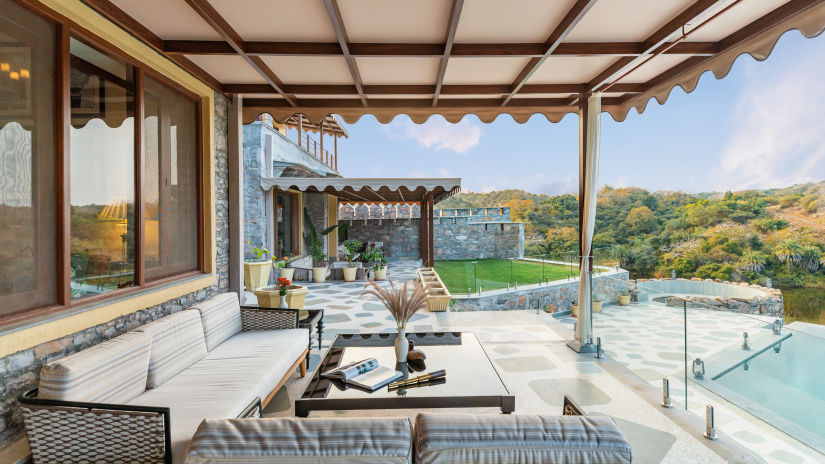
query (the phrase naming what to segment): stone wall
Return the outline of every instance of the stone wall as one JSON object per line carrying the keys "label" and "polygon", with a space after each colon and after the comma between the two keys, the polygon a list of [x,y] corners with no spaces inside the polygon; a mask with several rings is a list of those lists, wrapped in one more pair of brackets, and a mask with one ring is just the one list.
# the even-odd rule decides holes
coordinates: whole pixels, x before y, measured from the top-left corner
{"label": "stone wall", "polygon": [[780,290],[741,282],[739,283],[696,278],[690,279],[639,279],[636,284],[637,288],[651,300],[663,303],[669,306],[682,307],[686,301],[689,308],[701,308],[746,314],[766,315],[779,318],[783,317],[784,305],[782,294]]}
{"label": "stone wall", "polygon": [[[303,192],[303,206],[306,209],[318,235],[327,228],[327,194],[323,193],[311,193]],[[322,236],[324,253],[328,251],[328,236]],[[308,243],[304,243],[304,253],[308,255]],[[308,227],[304,223],[304,232],[308,232]],[[303,210],[299,214],[304,215]]]}
{"label": "stone wall", "polygon": [[[376,220],[365,221],[353,220],[347,231],[347,237],[358,239],[364,242],[383,242],[383,250],[386,257],[391,259],[408,258],[419,258],[419,245],[420,219],[386,219],[380,221]],[[341,223],[346,224],[350,222],[345,220]],[[434,229],[436,234],[438,229]]]}
{"label": "stone wall", "polygon": [[[453,295],[454,301],[451,311],[484,311],[507,310],[541,309],[551,313],[572,311],[571,304],[578,298],[578,278],[567,280],[533,285],[522,287],[517,290],[499,290],[488,292],[482,292],[482,296]],[[605,272],[594,276],[593,282],[594,294],[607,304],[616,303],[620,294],[628,289],[629,275],[627,270]]]}
{"label": "stone wall", "polygon": [[216,240],[216,265],[217,277],[215,285],[147,309],[141,310],[84,330],[10,355],[0,359],[0,448],[23,434],[22,420],[16,399],[21,392],[37,387],[40,368],[46,363],[63,357],[102,342],[164,316],[184,309],[216,294],[228,291],[229,244],[228,239],[228,213],[227,132],[228,102],[221,94],[215,93],[215,160]]}
{"label": "stone wall", "polygon": [[[373,219],[420,218],[420,208],[417,203],[409,204],[359,204],[355,205],[346,203],[339,206],[339,219]],[[442,209],[435,209],[434,218],[471,217],[473,222],[511,222],[510,207],[490,207],[488,208]]]}
{"label": "stone wall", "polygon": [[262,143],[259,131],[251,131],[244,125],[243,160],[244,230],[244,259],[254,259],[250,249],[266,244],[267,219],[266,214],[266,195],[261,186],[261,179],[264,167]]}

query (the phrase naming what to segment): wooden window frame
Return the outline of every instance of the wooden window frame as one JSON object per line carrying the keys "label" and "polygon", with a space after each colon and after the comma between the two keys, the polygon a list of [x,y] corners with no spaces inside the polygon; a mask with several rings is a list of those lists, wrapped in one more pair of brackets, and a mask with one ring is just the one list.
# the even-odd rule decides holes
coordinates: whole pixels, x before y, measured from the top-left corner
{"label": "wooden window frame", "polygon": [[[55,151],[56,251],[55,262],[57,285],[57,304],[27,309],[9,314],[0,314],[0,328],[48,316],[59,312],[108,301],[113,301],[178,282],[182,282],[206,273],[205,264],[204,182],[206,174],[204,170],[203,122],[205,108],[200,96],[138,59],[127,54],[110,42],[58,13],[44,6],[24,0],[12,0],[33,13],[54,24],[56,33],[55,62]],[[70,172],[70,130],[71,124],[70,77],[71,55],[69,46],[71,38],[76,38],[104,53],[109,54],[133,66],[135,70],[134,178],[135,183],[135,284],[131,287],[113,290],[103,294],[76,299],[71,299],[71,287]],[[145,234],[144,225],[144,155],[143,151],[144,81],[146,75],[195,102],[195,126],[197,229],[197,265],[196,269],[146,282],[144,255]]]}

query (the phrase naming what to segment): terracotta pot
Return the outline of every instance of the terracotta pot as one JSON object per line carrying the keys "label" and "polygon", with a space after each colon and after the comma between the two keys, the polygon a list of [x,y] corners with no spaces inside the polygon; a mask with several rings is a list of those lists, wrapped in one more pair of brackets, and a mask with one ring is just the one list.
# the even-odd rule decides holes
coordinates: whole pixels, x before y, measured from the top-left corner
{"label": "terracotta pot", "polygon": [[[255,293],[258,302],[258,306],[273,308],[279,308],[281,299],[277,286],[273,285],[271,286],[263,287],[256,290]],[[291,309],[297,309],[302,310],[304,305],[305,299],[308,292],[308,287],[297,285],[291,285],[287,291],[286,299],[287,307]]]}
{"label": "terracotta pot", "polygon": [[293,278],[295,269],[293,268],[278,268],[279,270],[279,277],[281,278],[285,278],[291,281],[295,280]]}
{"label": "terracotta pot", "polygon": [[601,301],[593,301],[592,304],[592,311],[595,313],[600,313],[602,309],[602,306],[603,302]]}
{"label": "terracotta pot", "polygon": [[268,284],[271,271],[271,261],[261,261],[259,262],[244,262],[244,277],[246,289],[250,291],[254,291],[259,288],[264,287]]}
{"label": "terracotta pot", "polygon": [[358,268],[353,266],[354,267],[347,267],[343,268],[344,281],[348,282],[352,282],[356,280],[356,276]]}
{"label": "terracotta pot", "polygon": [[318,283],[325,282],[327,269],[326,267],[313,267],[313,278],[314,282]]}
{"label": "terracotta pot", "polygon": [[374,279],[377,280],[386,280],[387,272],[387,267],[385,266],[381,269],[374,269]]}
{"label": "terracotta pot", "polygon": [[622,306],[628,306],[630,303],[630,295],[619,295],[618,299],[619,301],[619,305]]}

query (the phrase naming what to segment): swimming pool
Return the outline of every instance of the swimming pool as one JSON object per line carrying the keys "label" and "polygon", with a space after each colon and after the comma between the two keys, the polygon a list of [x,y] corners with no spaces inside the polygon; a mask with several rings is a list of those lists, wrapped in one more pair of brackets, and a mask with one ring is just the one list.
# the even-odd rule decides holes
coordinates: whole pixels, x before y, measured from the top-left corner
{"label": "swimming pool", "polygon": [[[825,359],[825,340],[807,334],[794,332],[779,343],[768,343],[765,348],[741,359],[715,374],[711,379],[699,383],[769,424],[820,451],[825,453],[825,370],[822,366]],[[721,357],[730,359],[730,353]]]}

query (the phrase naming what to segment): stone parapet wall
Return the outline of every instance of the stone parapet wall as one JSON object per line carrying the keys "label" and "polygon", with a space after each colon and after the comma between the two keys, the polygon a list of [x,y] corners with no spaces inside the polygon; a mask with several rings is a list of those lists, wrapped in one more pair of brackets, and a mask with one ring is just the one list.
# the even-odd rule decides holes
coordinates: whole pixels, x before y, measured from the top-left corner
{"label": "stone parapet wall", "polygon": [[[522,258],[524,251],[524,224],[507,222],[497,223],[490,222],[474,223],[467,216],[457,218],[435,218],[433,227],[435,260],[454,260],[500,258]],[[370,219],[368,220],[342,220],[342,223],[349,224],[347,234],[349,238],[355,238],[365,242],[382,242],[385,255],[389,258],[419,258],[419,229],[420,219]]]}
{"label": "stone parapet wall", "polygon": [[[344,203],[339,206],[339,220],[354,219],[377,219],[420,218],[420,209],[418,204],[348,204]],[[489,208],[445,209],[435,209],[434,214],[435,221],[441,218],[471,218],[471,222],[511,222],[510,207],[491,207]]]}
{"label": "stone parapet wall", "polygon": [[22,419],[16,398],[23,392],[37,387],[40,369],[46,363],[59,359],[110,339],[154,320],[189,307],[217,294],[227,292],[229,288],[228,269],[229,265],[228,198],[227,132],[228,102],[222,94],[215,93],[215,157],[214,161],[216,222],[216,281],[215,285],[163,303],[159,305],[141,310],[60,338],[23,350],[0,359],[0,448],[24,433]]}
{"label": "stone parapet wall", "polygon": [[703,308],[745,314],[764,315],[782,318],[784,311],[784,304],[781,290],[742,282],[730,282],[718,280],[694,278],[690,279],[637,279],[637,290],[647,294],[648,299],[663,303],[669,306],[683,306],[686,301],[689,308]]}
{"label": "stone parapet wall", "polygon": [[[453,305],[450,311],[486,311],[509,310],[540,309],[551,313],[571,311],[571,303],[577,300],[579,280],[573,279],[533,285],[522,287],[517,290],[499,290],[487,292],[482,292],[481,296],[453,295]],[[629,279],[628,271],[620,270],[618,271],[608,271],[594,276],[593,282],[594,294],[607,304],[617,303],[619,294],[628,289]]]}

